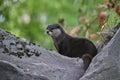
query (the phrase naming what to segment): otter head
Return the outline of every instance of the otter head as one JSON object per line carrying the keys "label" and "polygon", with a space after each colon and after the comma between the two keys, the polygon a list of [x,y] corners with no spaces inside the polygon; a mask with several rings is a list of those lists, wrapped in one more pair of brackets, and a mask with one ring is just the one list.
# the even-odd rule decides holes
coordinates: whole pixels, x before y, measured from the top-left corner
{"label": "otter head", "polygon": [[58,24],[50,24],[52,25],[48,25],[48,27],[46,29],[46,33],[52,37],[55,38],[59,37],[64,31],[60,25]]}

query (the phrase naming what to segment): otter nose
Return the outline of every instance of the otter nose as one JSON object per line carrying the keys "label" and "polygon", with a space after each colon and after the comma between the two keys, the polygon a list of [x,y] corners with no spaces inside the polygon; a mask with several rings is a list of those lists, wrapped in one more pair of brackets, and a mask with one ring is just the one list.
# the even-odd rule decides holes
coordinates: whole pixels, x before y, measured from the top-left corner
{"label": "otter nose", "polygon": [[46,34],[49,34],[49,30],[46,30]]}
{"label": "otter nose", "polygon": [[48,34],[49,32],[47,29],[46,33]]}

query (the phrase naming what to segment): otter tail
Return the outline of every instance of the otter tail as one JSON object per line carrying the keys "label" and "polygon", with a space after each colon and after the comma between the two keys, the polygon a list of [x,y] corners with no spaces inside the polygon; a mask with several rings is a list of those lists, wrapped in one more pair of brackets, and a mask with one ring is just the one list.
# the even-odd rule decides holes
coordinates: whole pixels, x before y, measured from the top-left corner
{"label": "otter tail", "polygon": [[82,57],[82,58],[84,62],[84,66],[85,72],[89,66],[90,63],[93,57],[89,54],[84,54]]}

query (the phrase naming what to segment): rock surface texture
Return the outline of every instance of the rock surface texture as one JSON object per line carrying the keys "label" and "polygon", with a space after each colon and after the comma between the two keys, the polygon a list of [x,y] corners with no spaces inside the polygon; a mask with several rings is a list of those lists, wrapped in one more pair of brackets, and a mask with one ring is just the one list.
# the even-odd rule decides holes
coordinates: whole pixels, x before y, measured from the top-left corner
{"label": "rock surface texture", "polygon": [[[82,59],[74,58],[69,58],[61,55],[56,52],[51,51],[44,49],[39,46],[35,44],[22,39],[17,38],[13,35],[3,30],[0,30],[0,80],[120,80],[120,29],[118,29],[119,26],[120,28],[120,24],[118,24],[117,27],[118,31],[115,27],[116,32],[112,31],[110,31],[114,33],[109,37],[113,37],[110,41],[105,39],[105,44],[100,45],[100,48],[98,45],[99,51],[99,52],[93,59],[89,67],[86,72],[83,69],[84,64],[83,63]],[[114,36],[112,35],[115,34]]]}
{"label": "rock surface texture", "polygon": [[120,28],[113,37],[104,47],[98,55],[96,56],[95,57],[92,61],[92,62],[89,67],[88,69],[82,78],[78,79],[81,80],[120,80]]}
{"label": "rock surface texture", "polygon": [[5,30],[0,30],[0,80],[78,80],[84,73],[83,67],[83,63],[82,59],[79,60],[75,58],[73,59],[60,55],[58,53],[47,50],[42,48],[38,46],[33,43],[28,42],[28,41],[17,38],[13,35],[4,31]]}

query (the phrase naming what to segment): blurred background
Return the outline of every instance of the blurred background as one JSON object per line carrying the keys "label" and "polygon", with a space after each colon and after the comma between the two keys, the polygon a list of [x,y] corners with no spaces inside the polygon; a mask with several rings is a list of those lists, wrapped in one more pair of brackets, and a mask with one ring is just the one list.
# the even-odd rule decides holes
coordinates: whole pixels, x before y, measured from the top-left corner
{"label": "blurred background", "polygon": [[100,37],[99,33],[107,29],[112,27],[119,22],[120,22],[120,1],[118,0],[0,0],[0,28],[4,29],[4,30],[8,31],[17,36],[23,38],[41,45],[43,47],[49,49],[55,49],[54,47],[51,39],[50,36],[46,35],[45,32],[46,27],[50,24],[57,23],[61,24],[67,33],[72,36],[84,37],[88,38],[94,42],[95,43],[97,43],[99,39],[100,41]]}

